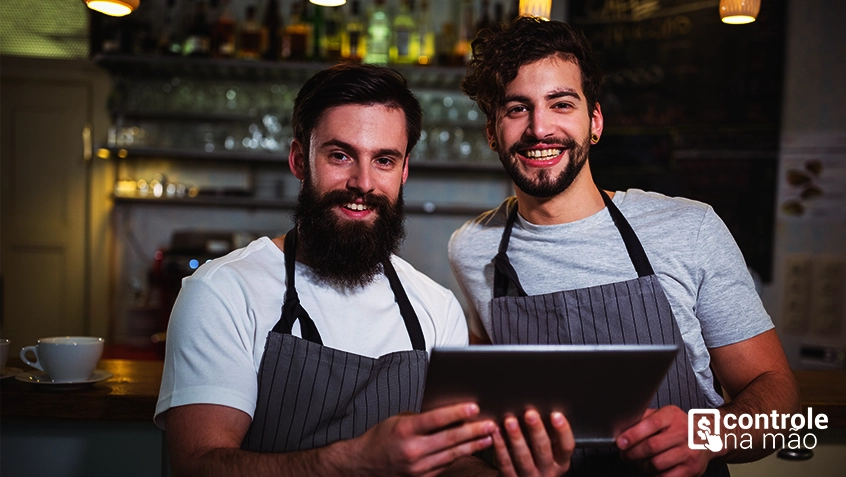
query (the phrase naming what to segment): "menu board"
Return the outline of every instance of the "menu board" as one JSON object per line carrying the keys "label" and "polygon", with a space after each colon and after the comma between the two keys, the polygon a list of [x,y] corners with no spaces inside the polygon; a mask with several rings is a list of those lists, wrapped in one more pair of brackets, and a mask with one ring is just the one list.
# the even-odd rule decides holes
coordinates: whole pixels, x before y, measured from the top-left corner
{"label": "menu board", "polygon": [[600,143],[591,150],[592,169],[600,187],[624,189],[634,187],[691,198],[711,204],[732,231],[748,263],[766,283],[770,281],[784,61],[785,0],[766,0],[756,21],[746,25],[727,25],[720,21],[718,0],[586,0],[569,2],[569,21],[585,33],[606,76],[600,102],[606,127]]}

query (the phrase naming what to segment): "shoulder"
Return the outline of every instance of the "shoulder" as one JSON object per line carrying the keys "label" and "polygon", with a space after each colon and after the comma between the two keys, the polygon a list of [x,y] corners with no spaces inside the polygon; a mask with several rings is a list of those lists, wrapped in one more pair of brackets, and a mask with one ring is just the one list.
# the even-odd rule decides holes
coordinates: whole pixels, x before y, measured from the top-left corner
{"label": "shoulder", "polygon": [[191,277],[212,280],[212,281],[234,275],[242,275],[247,272],[254,272],[260,269],[278,268],[280,265],[284,266],[284,255],[270,238],[262,237],[241,248],[233,251],[228,254],[201,265]]}
{"label": "shoulder", "polygon": [[710,216],[716,217],[712,207],[706,203],[681,197],[672,197],[656,192],[649,192],[638,189],[630,189],[619,195],[619,199],[615,196],[615,203],[634,228],[643,227],[654,227],[664,230],[671,229],[693,231],[699,230],[703,222]]}

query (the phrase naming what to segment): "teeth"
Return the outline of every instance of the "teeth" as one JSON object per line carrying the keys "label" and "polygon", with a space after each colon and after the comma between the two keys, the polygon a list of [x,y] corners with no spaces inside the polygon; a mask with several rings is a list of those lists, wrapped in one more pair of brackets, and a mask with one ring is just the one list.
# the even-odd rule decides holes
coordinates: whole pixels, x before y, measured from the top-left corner
{"label": "teeth", "polygon": [[369,207],[363,204],[349,203],[344,205],[344,207],[351,210],[358,211],[368,210],[370,208]]}
{"label": "teeth", "polygon": [[555,148],[553,149],[529,150],[524,153],[524,156],[537,159],[551,158],[557,156],[564,150],[559,148]]}

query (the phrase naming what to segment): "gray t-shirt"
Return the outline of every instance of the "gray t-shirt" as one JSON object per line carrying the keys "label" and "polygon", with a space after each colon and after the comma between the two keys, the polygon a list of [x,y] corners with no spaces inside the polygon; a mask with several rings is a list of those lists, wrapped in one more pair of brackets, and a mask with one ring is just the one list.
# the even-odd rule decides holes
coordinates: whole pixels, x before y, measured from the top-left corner
{"label": "gray t-shirt", "polygon": [[[669,301],[700,385],[711,405],[718,406],[724,401],[714,390],[708,349],[737,343],[771,329],[773,325],[757,294],[741,253],[729,231],[710,206],[695,201],[631,189],[616,192],[613,201],[631,225],[641,242]],[[508,255],[527,294],[536,295],[595,286],[637,278],[637,274],[628,255],[621,237],[607,210],[574,222],[547,226],[531,224],[518,214],[509,244]],[[494,268],[492,260],[497,251],[508,214],[517,203],[512,196],[498,207],[465,224],[452,235],[449,245],[449,259],[454,273],[468,301],[467,319],[470,331],[478,336],[491,325],[490,302],[492,298]]]}

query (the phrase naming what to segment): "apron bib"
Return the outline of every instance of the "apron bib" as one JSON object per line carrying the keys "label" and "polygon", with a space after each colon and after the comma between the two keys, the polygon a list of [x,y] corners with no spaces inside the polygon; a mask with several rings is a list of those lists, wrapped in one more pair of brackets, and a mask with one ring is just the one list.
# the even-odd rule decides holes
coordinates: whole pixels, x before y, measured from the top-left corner
{"label": "apron bib", "polygon": [[[428,359],[423,334],[418,319],[390,261],[382,263],[413,346],[412,350],[392,352],[376,359],[323,346],[321,337],[313,321],[300,303],[294,281],[294,270],[297,232],[293,228],[285,237],[285,260],[287,289],[280,319],[268,335],[258,375],[258,396],[253,420],[242,444],[242,449],[260,452],[287,452],[312,449],[359,436],[372,426],[398,413],[419,411]],[[303,338],[291,334],[293,324],[299,320]]]}
{"label": "apron bib", "polygon": [[[604,191],[599,189],[606,207],[625,244],[629,256],[638,274],[636,279],[579,289],[528,296],[507,256],[507,249],[518,208],[514,207],[507,220],[495,261],[493,298],[491,304],[491,339],[494,344],[565,344],[582,345],[625,344],[679,344],[680,350],[649,407],[654,408],[674,404],[686,412],[693,408],[708,408],[706,397],[699,387],[669,303],[638,238],[628,222]],[[626,476],[639,475],[634,464],[623,462],[616,448],[576,448],[568,475],[579,476]],[[711,462],[705,476],[729,475],[726,463]]]}

